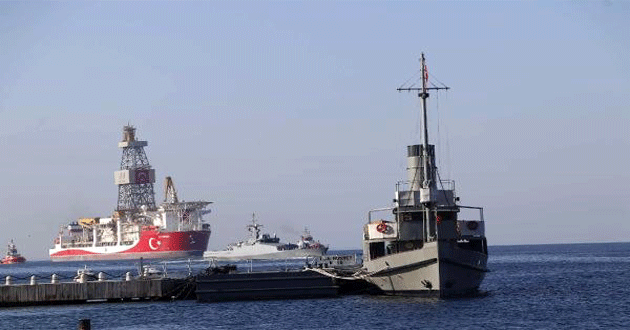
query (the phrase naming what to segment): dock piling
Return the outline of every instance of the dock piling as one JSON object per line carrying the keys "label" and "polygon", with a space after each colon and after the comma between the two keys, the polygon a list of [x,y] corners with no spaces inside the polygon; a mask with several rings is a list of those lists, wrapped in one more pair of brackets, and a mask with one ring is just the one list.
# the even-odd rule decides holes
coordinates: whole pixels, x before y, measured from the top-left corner
{"label": "dock piling", "polygon": [[80,321],[79,319],[78,330],[91,330],[91,324],[90,319],[81,319]]}

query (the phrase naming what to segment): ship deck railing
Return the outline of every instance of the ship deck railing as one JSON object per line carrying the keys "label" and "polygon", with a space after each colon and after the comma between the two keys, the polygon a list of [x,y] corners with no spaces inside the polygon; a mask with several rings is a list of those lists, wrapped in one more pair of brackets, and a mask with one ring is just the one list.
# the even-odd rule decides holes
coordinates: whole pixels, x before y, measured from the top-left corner
{"label": "ship deck railing", "polygon": [[[446,190],[455,191],[456,187],[455,181],[453,180],[440,180],[437,185],[438,190]],[[406,180],[400,180],[402,181],[397,181],[396,186],[396,191],[405,191],[409,190],[412,185],[412,181]]]}
{"label": "ship deck railing", "polygon": [[[392,210],[396,209],[396,207],[388,207],[384,208],[373,209],[368,212],[367,221],[368,224],[374,222],[384,221],[395,222],[393,218]],[[468,206],[462,205],[455,205],[453,209],[464,210],[474,210],[478,211],[477,216],[468,214],[468,213],[461,215],[458,221],[468,222],[469,221],[475,221],[485,223],[485,220],[483,212],[483,207]],[[383,212],[387,212],[388,216],[375,219],[374,214],[376,213],[380,213]],[[400,213],[411,212],[415,212],[415,209],[411,210],[402,210],[398,208]]]}
{"label": "ship deck railing", "polygon": [[[297,271],[305,269],[308,265],[309,261],[321,257],[313,255],[304,257],[275,259],[243,259],[235,260],[212,258],[206,258],[203,260],[192,260],[192,263],[199,262],[207,264],[211,269],[225,265],[233,265],[237,266],[237,272],[255,273],[269,271]],[[331,257],[335,257],[335,255],[326,255],[322,258]]]}
{"label": "ship deck railing", "polygon": [[[368,212],[367,222],[368,224],[373,222],[372,218],[374,213],[377,213],[390,211],[394,210],[396,208],[394,207],[385,207],[387,208],[383,208],[373,209],[369,211]],[[391,218],[393,216],[391,212],[387,212],[389,213],[389,215],[388,219],[379,219],[375,221],[389,221],[391,222],[396,221]]]}
{"label": "ship deck railing", "polygon": [[62,243],[61,246],[61,248],[79,248],[92,247],[93,245],[93,243]]}
{"label": "ship deck railing", "polygon": [[483,211],[483,207],[457,205],[457,206],[461,211],[461,209],[466,210],[477,210],[478,212],[478,216],[476,217],[468,216],[468,215],[460,217],[459,221],[472,221],[485,222]]}
{"label": "ship deck railing", "polygon": [[132,245],[134,241],[123,241],[118,244],[118,242],[102,242],[96,243],[96,245],[95,246],[93,242],[85,243],[70,243],[62,242],[61,245],[62,248],[84,248],[91,247],[116,246],[121,245],[125,246]]}

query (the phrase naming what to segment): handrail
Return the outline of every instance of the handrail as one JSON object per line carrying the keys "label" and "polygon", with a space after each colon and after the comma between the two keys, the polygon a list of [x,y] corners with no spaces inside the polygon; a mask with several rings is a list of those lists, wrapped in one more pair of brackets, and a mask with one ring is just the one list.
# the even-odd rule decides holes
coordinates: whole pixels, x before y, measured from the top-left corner
{"label": "handrail", "polygon": [[466,206],[458,205],[456,206],[460,208],[471,209],[475,209],[479,210],[480,214],[480,221],[485,222],[483,214],[483,207]]}
{"label": "handrail", "polygon": [[396,207],[385,207],[387,208],[383,208],[373,209],[369,211],[368,212],[368,222],[366,223],[371,223],[371,214],[374,212],[380,212],[385,211],[392,210]]}
{"label": "handrail", "polygon": [[[456,190],[456,184],[454,180],[439,180],[438,185],[438,187],[444,187],[444,190]],[[396,182],[396,191],[401,191],[402,186],[405,191],[404,187],[407,186],[411,185],[414,183],[410,180],[400,180]]]}

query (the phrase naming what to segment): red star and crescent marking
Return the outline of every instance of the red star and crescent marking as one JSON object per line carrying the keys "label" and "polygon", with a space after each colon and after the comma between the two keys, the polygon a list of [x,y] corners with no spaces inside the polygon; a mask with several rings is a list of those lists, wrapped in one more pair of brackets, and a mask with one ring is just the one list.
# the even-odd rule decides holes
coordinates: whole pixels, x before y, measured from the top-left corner
{"label": "red star and crescent marking", "polygon": [[150,180],[149,179],[148,171],[144,170],[137,170],[136,172],[135,179],[136,183],[146,183]]}

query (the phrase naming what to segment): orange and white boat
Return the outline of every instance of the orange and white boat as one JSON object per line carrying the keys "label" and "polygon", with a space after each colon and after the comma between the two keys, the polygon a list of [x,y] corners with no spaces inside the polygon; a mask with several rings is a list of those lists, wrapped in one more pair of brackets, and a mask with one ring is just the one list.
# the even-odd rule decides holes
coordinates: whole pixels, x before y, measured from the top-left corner
{"label": "orange and white boat", "polygon": [[2,264],[8,264],[23,263],[27,260],[24,257],[19,254],[13,241],[12,239],[8,244],[8,247],[7,252],[5,256],[0,262]]}

